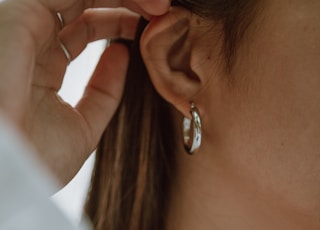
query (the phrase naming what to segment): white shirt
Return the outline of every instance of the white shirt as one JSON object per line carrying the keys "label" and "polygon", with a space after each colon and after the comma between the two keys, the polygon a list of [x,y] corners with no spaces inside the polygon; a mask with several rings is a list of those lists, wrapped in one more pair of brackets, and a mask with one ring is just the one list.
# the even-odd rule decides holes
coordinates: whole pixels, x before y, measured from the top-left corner
{"label": "white shirt", "polygon": [[46,170],[41,165],[36,158],[32,147],[14,127],[8,120],[3,117],[0,112],[0,230],[58,230],[86,230],[90,229],[88,224],[84,223],[80,226],[73,226],[70,222],[55,205],[50,199],[50,196],[58,190],[53,179]]}

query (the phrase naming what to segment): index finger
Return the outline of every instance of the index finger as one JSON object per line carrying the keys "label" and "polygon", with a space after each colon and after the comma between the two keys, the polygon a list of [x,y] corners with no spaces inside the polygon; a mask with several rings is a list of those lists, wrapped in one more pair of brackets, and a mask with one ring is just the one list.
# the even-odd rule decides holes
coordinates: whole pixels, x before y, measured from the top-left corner
{"label": "index finger", "polygon": [[41,0],[42,3],[47,6],[54,11],[60,12],[62,14],[65,24],[68,24],[84,12],[87,8],[109,8],[124,7],[129,9],[147,18],[154,16],[163,14],[167,12],[170,6],[170,0]]}

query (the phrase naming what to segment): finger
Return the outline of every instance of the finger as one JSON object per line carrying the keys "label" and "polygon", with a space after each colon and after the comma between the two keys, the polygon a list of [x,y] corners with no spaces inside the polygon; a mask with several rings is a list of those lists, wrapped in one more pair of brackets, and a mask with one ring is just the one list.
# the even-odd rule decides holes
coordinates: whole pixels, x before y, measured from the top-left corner
{"label": "finger", "polygon": [[98,141],[108,123],[109,123],[119,104],[122,96],[129,57],[127,48],[123,45],[114,43],[108,48],[106,50],[102,56],[98,65],[92,77],[87,86],[83,97],[76,107],[77,109],[87,122],[88,128],[91,134],[91,138],[93,142]]}
{"label": "finger", "polygon": [[149,18],[156,15],[161,15],[167,12],[170,6],[170,0],[41,0],[53,10],[61,12],[65,23],[68,24],[84,12],[87,8],[111,8],[124,7],[133,11],[145,17],[145,18]]}
{"label": "finger", "polygon": [[[63,18],[64,23],[67,25],[71,23],[78,17],[87,9],[89,8],[93,9],[97,8],[102,9],[110,8],[111,9],[119,8],[120,6],[119,1],[109,1],[108,3],[96,1],[96,3],[90,7],[82,6],[78,4],[69,8],[60,11],[61,14]],[[122,7],[125,8],[129,9],[134,12],[147,18],[151,17],[150,16],[149,14],[144,11],[144,10],[131,0],[127,1],[129,3],[122,4]]]}
{"label": "finger", "polygon": [[96,40],[108,38],[112,39],[115,38],[133,39],[134,38],[137,25],[139,19],[138,15],[129,11],[125,9],[101,9],[97,10],[87,10],[78,20],[67,27],[62,31],[60,35],[60,39],[68,50],[71,56],[71,59],[73,59],[82,52],[88,43]]}
{"label": "finger", "polygon": [[145,12],[150,15],[154,16],[158,16],[164,14],[169,10],[170,4],[171,1],[167,0],[134,0],[139,7]]}

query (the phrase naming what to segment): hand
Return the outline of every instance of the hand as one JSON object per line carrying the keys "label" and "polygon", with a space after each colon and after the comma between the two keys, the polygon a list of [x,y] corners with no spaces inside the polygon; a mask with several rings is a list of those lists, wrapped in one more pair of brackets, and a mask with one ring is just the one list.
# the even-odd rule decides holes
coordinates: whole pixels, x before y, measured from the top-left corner
{"label": "hand", "polygon": [[[98,0],[91,6],[88,1],[82,0],[9,0],[0,2],[0,110],[13,120],[26,134],[34,144],[38,151],[40,156],[63,183],[68,182],[75,174],[96,146],[103,131],[113,115],[119,103],[122,93],[128,60],[128,53],[127,48],[119,44],[114,44],[105,51],[87,87],[84,95],[78,105],[74,108],[63,102],[57,94],[61,86],[67,63],[66,58],[60,46],[59,40],[66,46],[73,60],[82,51],[89,42],[105,38],[124,38],[133,39],[138,15],[124,9],[83,10],[89,7],[112,7],[125,6],[147,17],[165,12],[170,2],[159,0],[128,0],[122,1]],[[65,27],[61,30],[59,21],[55,15],[58,10],[63,16]],[[124,2],[121,6],[119,2]]]}

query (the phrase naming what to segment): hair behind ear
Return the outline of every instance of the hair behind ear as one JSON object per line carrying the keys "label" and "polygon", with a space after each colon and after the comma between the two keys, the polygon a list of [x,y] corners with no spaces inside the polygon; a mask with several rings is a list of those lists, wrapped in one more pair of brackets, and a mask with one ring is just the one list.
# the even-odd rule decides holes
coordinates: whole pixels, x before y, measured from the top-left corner
{"label": "hair behind ear", "polygon": [[126,84],[122,101],[114,117],[105,132],[97,149],[94,169],[90,189],[85,208],[87,214],[93,223],[96,230],[118,230],[122,229],[139,230],[164,230],[165,226],[170,180],[174,171],[175,153],[174,127],[172,123],[171,106],[160,97],[152,85],[141,57],[139,44],[140,36],[147,23],[145,20],[141,19],[136,38],[131,48],[131,55]]}

